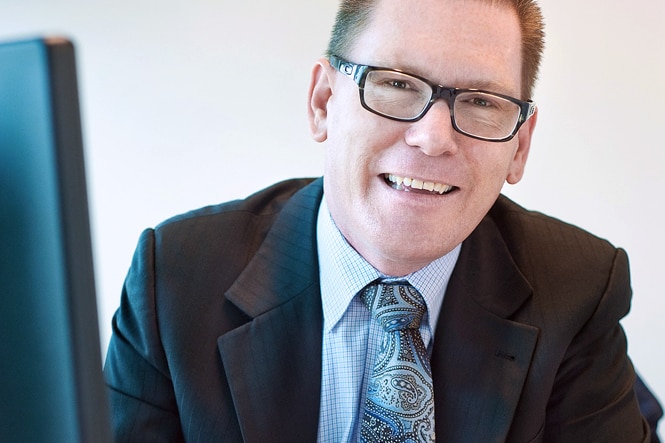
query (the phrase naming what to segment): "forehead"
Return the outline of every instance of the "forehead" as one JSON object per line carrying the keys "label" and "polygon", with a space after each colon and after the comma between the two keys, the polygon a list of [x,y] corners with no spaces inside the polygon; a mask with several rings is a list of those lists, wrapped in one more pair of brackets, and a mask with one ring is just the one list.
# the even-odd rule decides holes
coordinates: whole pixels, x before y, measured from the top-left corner
{"label": "forehead", "polygon": [[519,22],[515,11],[509,6],[488,0],[378,0],[370,22],[354,44],[349,58],[358,63],[391,67],[406,70],[426,77],[433,81],[449,86],[490,88],[498,92],[519,95],[521,82],[521,36]]}

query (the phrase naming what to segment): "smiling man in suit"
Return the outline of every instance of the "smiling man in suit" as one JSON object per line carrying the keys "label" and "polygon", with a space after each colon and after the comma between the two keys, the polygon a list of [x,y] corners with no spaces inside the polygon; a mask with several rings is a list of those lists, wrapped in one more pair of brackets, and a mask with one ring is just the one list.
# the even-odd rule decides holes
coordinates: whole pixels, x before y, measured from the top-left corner
{"label": "smiling man in suit", "polygon": [[[516,183],[522,178],[538,113],[531,98],[543,45],[542,18],[538,6],[531,0],[344,0],[340,7],[328,51],[313,67],[308,112],[313,138],[327,145],[324,178],[282,182],[242,200],[206,208],[176,217],[142,234],[124,289],[105,366],[118,441],[339,442],[373,441],[514,442],[539,441],[584,442],[648,442],[648,428],[640,413],[634,390],[635,376],[619,321],[629,310],[631,294],[626,253],[604,240],[542,214],[527,211],[499,194],[504,183]],[[411,324],[415,339],[405,346],[405,332],[388,337],[376,320],[374,301],[389,291],[422,308],[422,320]],[[399,366],[413,364],[408,375],[376,375],[392,349],[398,349]]]}

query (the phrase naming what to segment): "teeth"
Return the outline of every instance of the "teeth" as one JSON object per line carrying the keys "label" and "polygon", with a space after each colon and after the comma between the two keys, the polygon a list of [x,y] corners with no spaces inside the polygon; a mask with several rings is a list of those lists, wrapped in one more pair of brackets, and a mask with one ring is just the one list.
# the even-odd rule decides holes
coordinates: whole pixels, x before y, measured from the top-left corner
{"label": "teeth", "polygon": [[385,177],[399,189],[409,188],[414,189],[424,190],[440,194],[444,194],[452,190],[453,186],[437,183],[424,181],[407,177],[402,177],[391,174],[386,174]]}

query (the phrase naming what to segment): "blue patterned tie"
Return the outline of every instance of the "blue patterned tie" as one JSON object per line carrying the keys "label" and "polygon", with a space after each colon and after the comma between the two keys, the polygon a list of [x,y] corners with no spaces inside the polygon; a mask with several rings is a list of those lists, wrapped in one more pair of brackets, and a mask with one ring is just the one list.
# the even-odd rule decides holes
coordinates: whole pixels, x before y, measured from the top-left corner
{"label": "blue patterned tie", "polygon": [[401,282],[372,284],[365,288],[361,295],[363,301],[384,330],[381,346],[371,375],[368,381],[368,389],[362,421],[360,442],[402,443],[435,442],[433,385],[429,359],[419,331],[421,319],[426,310],[426,306],[420,293],[405,281]]}

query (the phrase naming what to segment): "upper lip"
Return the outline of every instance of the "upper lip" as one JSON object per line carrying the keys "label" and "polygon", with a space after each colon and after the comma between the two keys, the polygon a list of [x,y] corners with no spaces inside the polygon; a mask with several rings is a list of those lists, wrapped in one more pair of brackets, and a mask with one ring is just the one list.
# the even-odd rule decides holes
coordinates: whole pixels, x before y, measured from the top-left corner
{"label": "upper lip", "polygon": [[387,181],[394,184],[398,188],[406,190],[413,189],[424,190],[441,194],[447,193],[454,189],[454,186],[449,184],[432,181],[424,180],[416,178],[388,173],[384,174],[384,176]]}

